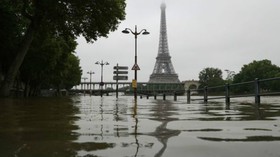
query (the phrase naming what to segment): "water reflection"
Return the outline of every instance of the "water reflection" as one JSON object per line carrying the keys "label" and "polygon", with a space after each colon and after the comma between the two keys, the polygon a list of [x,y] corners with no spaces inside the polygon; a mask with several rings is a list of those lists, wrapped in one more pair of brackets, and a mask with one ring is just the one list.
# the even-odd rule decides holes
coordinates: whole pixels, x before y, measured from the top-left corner
{"label": "water reflection", "polygon": [[71,131],[79,127],[73,123],[78,118],[74,115],[80,110],[72,104],[74,103],[71,99],[63,98],[55,99],[38,98],[34,99],[1,99],[0,102],[1,106],[0,115],[0,156],[37,156],[45,157],[54,156],[75,156],[76,154],[77,146],[72,144],[72,141],[79,137]]}
{"label": "water reflection", "polygon": [[172,118],[173,115],[177,114],[178,109],[174,106],[172,102],[168,101],[164,101],[158,100],[153,102],[154,104],[151,110],[153,112],[151,115],[152,118],[149,119],[154,120],[161,122],[161,124],[157,127],[153,133],[150,133],[150,135],[156,137],[161,144],[162,142],[162,148],[153,156],[158,157],[162,156],[167,147],[167,145],[168,139],[174,136],[178,136],[179,135],[181,131],[179,130],[177,130],[167,129],[167,124],[170,122],[178,120],[178,118]]}
{"label": "water reflection", "polygon": [[131,116],[135,119],[134,134],[136,147],[136,151],[134,156],[136,157],[138,154],[139,149],[140,145],[137,137],[138,133],[138,124],[137,109],[137,105],[138,107],[137,103],[137,99],[135,99],[134,102],[133,111],[133,115]]}
{"label": "water reflection", "polygon": [[[258,155],[261,156],[266,156],[265,152],[273,153],[279,156],[278,150],[280,138],[280,112],[279,97],[271,99],[273,103],[262,104],[258,107],[246,102],[234,102],[227,106],[222,102],[210,102],[207,104],[186,104],[186,100],[171,101],[140,99],[134,101],[133,97],[120,97],[118,100],[113,97],[100,97],[80,96],[82,97],[60,98],[5,99],[0,99],[0,156],[24,157],[35,156],[75,156],[79,157],[98,156],[104,157],[109,156],[123,157],[128,156],[154,157],[173,156],[207,156],[211,157],[222,156],[246,156],[250,157]],[[255,155],[252,151],[246,151],[246,155],[238,153],[246,150],[252,147],[257,147]],[[227,153],[234,146],[236,149],[232,155]]]}
{"label": "water reflection", "polygon": [[197,112],[197,114],[201,115],[203,116],[195,117],[195,120],[206,121],[225,121],[223,120],[230,121],[251,120],[277,120],[280,114],[279,106],[278,105],[268,104],[263,104],[259,106],[256,105],[252,103],[233,102],[231,105],[228,105],[223,102],[210,102],[212,103],[204,104],[203,104],[196,105],[200,107],[192,109]]}

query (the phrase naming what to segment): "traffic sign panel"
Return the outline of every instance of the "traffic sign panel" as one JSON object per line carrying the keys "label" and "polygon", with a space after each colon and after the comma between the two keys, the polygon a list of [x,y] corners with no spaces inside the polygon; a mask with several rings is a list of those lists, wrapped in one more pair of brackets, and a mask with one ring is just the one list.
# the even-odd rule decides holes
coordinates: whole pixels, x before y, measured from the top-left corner
{"label": "traffic sign panel", "polygon": [[117,74],[128,74],[128,71],[115,71],[112,73]]}
{"label": "traffic sign panel", "polygon": [[137,88],[137,80],[133,79],[132,82],[132,86],[133,88]]}
{"label": "traffic sign panel", "polygon": [[128,68],[128,66],[115,66],[112,68],[122,70],[127,70]]}
{"label": "traffic sign panel", "polygon": [[128,80],[128,76],[113,76],[113,80]]}
{"label": "traffic sign panel", "polygon": [[134,65],[131,70],[140,70],[140,66],[139,68],[138,64],[134,64]]}

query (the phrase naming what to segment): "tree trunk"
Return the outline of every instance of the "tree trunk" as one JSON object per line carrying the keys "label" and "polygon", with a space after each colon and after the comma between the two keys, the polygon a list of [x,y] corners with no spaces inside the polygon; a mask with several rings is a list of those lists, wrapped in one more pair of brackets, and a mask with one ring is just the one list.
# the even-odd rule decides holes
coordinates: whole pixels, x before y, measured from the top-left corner
{"label": "tree trunk", "polygon": [[35,32],[35,29],[31,23],[23,39],[23,40],[19,46],[16,57],[14,59],[6,75],[2,85],[0,89],[0,96],[5,97],[11,96],[10,95],[10,90],[12,89],[15,78],[18,71],[23,62],[24,59],[33,40]]}

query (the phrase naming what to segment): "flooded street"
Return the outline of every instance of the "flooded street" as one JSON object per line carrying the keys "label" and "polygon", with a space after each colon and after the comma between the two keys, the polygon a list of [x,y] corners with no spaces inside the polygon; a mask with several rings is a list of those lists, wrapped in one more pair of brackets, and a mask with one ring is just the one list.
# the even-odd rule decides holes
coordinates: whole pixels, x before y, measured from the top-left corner
{"label": "flooded street", "polygon": [[262,103],[259,108],[252,104],[253,98],[232,99],[233,103],[229,106],[225,106],[224,100],[204,104],[200,102],[187,103],[186,97],[179,97],[175,102],[172,97],[167,97],[165,101],[160,98],[156,100],[143,98],[135,102],[132,96],[122,96],[118,99],[112,96],[99,97],[95,96],[74,96],[76,97],[56,98],[5,99],[0,99],[0,157],[73,157],[91,157],[95,156],[106,157],[168,157],[172,156],[181,157],[234,157],[238,156],[255,157],[280,157],[280,97],[268,97],[262,98]]}

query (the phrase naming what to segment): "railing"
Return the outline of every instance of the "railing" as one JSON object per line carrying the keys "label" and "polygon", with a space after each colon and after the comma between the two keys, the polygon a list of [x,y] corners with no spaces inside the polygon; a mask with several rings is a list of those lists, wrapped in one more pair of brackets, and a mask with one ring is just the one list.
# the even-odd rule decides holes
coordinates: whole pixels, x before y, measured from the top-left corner
{"label": "railing", "polygon": [[[205,86],[204,88],[197,89],[187,90],[187,103],[189,103],[193,100],[203,100],[205,104],[206,103],[211,99],[225,99],[226,104],[230,104],[230,99],[232,98],[247,97],[255,97],[255,104],[260,104],[261,102],[261,96],[267,96],[280,95],[280,77],[263,79],[260,80],[256,78],[255,80],[246,82],[230,84],[227,84],[219,86],[209,87]],[[191,92],[197,92],[201,94],[203,94],[203,98],[194,99],[191,99]]]}
{"label": "railing", "polygon": [[[137,85],[137,91],[139,94],[146,95],[158,95],[162,94],[169,95],[175,95],[173,94],[179,95],[183,95],[185,92],[184,83],[154,83],[142,82],[138,82]],[[81,89],[74,88],[73,91],[86,92],[92,91],[93,92],[99,92],[101,88],[100,87],[99,82],[84,82],[79,85],[81,85]],[[133,92],[133,88],[132,87],[131,82],[119,82],[118,84],[122,87],[117,90],[119,91],[128,93]],[[116,90],[116,82],[104,82],[104,88],[102,88],[103,92],[115,92]]]}
{"label": "railing", "polygon": [[183,95],[185,93],[184,84],[182,83],[139,83],[137,87],[137,89],[140,94],[149,95],[155,95],[159,94],[172,95],[176,94],[179,95]]}

